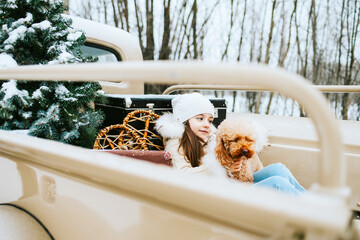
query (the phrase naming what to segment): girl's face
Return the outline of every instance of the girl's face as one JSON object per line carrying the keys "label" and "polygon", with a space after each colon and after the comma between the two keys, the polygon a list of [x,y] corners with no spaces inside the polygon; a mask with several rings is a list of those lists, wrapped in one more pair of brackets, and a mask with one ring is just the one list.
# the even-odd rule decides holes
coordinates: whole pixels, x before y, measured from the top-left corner
{"label": "girl's face", "polygon": [[211,125],[213,121],[213,117],[212,115],[208,113],[203,113],[205,114],[200,114],[193,117],[188,120],[190,128],[196,136],[205,141],[209,136],[211,132]]}

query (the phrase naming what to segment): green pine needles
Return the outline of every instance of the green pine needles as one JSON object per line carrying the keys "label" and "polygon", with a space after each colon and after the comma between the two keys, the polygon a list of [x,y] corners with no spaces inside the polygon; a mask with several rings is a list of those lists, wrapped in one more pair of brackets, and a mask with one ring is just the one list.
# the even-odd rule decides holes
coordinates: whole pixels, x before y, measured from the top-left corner
{"label": "green pine needles", "polygon": [[[50,81],[46,82],[31,82],[10,80],[6,82],[0,82],[0,128],[5,130],[26,129],[29,135],[63,142],[79,146],[91,148],[104,118],[103,113],[94,110],[93,103],[103,98],[100,84],[96,83],[61,82]],[[61,15],[65,9],[63,2],[59,0],[9,0],[0,2],[0,53],[12,57],[18,65],[75,63],[96,61],[97,59],[91,57],[83,58],[79,49],[85,42],[84,34],[71,28],[72,20]]]}

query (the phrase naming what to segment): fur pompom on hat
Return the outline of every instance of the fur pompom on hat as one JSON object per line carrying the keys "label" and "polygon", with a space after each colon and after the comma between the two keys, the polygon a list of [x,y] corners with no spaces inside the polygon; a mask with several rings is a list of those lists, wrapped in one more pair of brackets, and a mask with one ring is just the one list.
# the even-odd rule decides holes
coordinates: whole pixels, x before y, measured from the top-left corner
{"label": "fur pompom on hat", "polygon": [[211,102],[207,98],[202,95],[198,93],[192,93],[190,94],[184,94],[177,97],[172,100],[173,113],[174,117],[178,122],[182,123],[191,118],[199,114],[208,113],[214,116],[214,107]]}
{"label": "fur pompom on hat", "polygon": [[180,123],[174,119],[174,115],[171,113],[166,113],[163,115],[156,121],[155,128],[161,136],[168,138],[180,138],[184,132],[185,128],[184,124]]}

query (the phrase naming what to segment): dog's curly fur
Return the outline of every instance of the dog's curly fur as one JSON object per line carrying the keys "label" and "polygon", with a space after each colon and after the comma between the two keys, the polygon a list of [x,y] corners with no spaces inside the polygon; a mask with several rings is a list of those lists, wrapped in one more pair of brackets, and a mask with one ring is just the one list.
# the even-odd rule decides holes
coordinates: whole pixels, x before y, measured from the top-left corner
{"label": "dog's curly fur", "polygon": [[[228,174],[233,178],[245,182],[253,182],[253,173],[264,167],[257,154],[262,150],[267,141],[267,137],[266,130],[254,122],[243,118],[233,117],[226,119],[219,125],[216,140],[216,147],[215,149],[217,158],[221,164],[223,166],[228,170]],[[235,161],[241,161],[241,167],[239,172],[230,173],[229,168]]]}

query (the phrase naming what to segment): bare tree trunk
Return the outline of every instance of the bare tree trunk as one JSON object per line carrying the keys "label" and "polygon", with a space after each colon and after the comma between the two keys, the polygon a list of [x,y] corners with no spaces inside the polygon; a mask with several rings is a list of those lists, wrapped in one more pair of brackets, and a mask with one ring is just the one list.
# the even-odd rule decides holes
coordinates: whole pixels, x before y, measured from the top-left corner
{"label": "bare tree trunk", "polygon": [[[121,0],[122,3],[123,3],[123,12],[125,21],[126,29],[129,33],[130,29],[129,20],[129,15],[128,0]],[[117,0],[119,1],[120,1],[120,0]]]}
{"label": "bare tree trunk", "polygon": [[311,20],[311,8],[309,12],[307,28],[306,40],[305,47],[305,52],[304,61],[301,72],[299,73],[305,78],[307,78],[307,72],[308,58],[309,52],[308,48],[309,44],[310,24]]}
{"label": "bare tree trunk", "polygon": [[[251,29],[250,27],[251,35],[250,56],[250,62],[253,62],[255,57],[256,45],[256,22],[259,20],[254,18],[255,14],[255,9],[254,5],[255,3],[256,2],[252,1],[253,5],[251,17]],[[246,97],[248,104],[248,110],[249,112],[253,112],[256,105],[256,99],[257,93],[253,92],[246,92]],[[257,61],[259,62],[261,61],[262,51],[263,34],[264,32],[265,17],[264,16],[261,29],[260,46]],[[266,4],[262,6],[264,10],[265,13],[266,11],[266,6],[268,1],[266,1]],[[265,15],[264,13],[263,16]]]}
{"label": "bare tree trunk", "polygon": [[[120,20],[121,25],[121,29],[123,29],[129,32],[130,30],[129,22],[128,9],[128,0],[117,0],[117,4],[115,6],[115,0],[112,0],[112,4],[113,10],[115,27],[116,26],[118,27]],[[138,17],[138,6],[136,1],[134,1],[135,9],[135,13],[137,19]],[[116,6],[117,8],[117,14],[116,11]],[[137,23],[138,25],[138,20]]]}
{"label": "bare tree trunk", "polygon": [[194,0],[193,9],[192,7],[193,14],[192,23],[191,28],[192,26],[193,43],[193,58],[196,59],[198,58],[198,54],[197,37],[197,10],[198,12],[197,5],[197,0]]}
{"label": "bare tree trunk", "polygon": [[[295,22],[296,38],[297,53],[298,69],[298,73],[301,73],[304,65],[304,61],[301,52],[301,48],[299,36],[299,25],[297,19],[297,12],[295,12]],[[299,66],[300,63],[300,68]]]}
{"label": "bare tree trunk", "polygon": [[154,17],[153,13],[154,7],[153,1],[155,0],[146,0],[146,47],[145,47],[143,55],[144,55],[144,60],[154,60],[154,54],[155,48],[154,41],[154,37],[153,33],[154,29],[153,22]]}
{"label": "bare tree trunk", "polygon": [[269,63],[270,57],[270,51],[272,40],[273,31],[274,27],[274,14],[276,6],[276,0],[273,0],[272,9],[271,21],[270,26],[270,31],[267,44],[265,59],[264,63],[267,64]]}
{"label": "bare tree trunk", "polygon": [[87,7],[84,6],[85,11],[84,14],[84,18],[91,20],[93,20],[91,12],[92,7],[90,2],[88,2]]}
{"label": "bare tree trunk", "polygon": [[137,0],[134,0],[135,11],[136,23],[137,28],[138,32],[139,43],[141,48],[142,53],[144,54],[144,50],[145,50],[142,37],[143,35],[143,22],[141,13],[138,5]]}
{"label": "bare tree trunk", "polygon": [[104,15],[104,20],[105,24],[108,24],[107,15],[107,4],[106,0],[103,0]]}
{"label": "bare tree trunk", "polygon": [[359,26],[360,22],[360,7],[357,6],[358,2],[359,1],[355,1],[354,4],[354,9],[352,29],[350,39],[350,56],[349,75],[349,84],[353,84],[354,82],[353,73],[355,60],[355,52],[356,44],[358,33]]}
{"label": "bare tree trunk", "polygon": [[315,85],[317,83],[318,73],[318,65],[317,46],[317,16],[316,9],[315,0],[312,0],[311,3],[310,13],[312,22],[312,43],[313,51],[312,70],[312,80]]}
{"label": "bare tree trunk", "polygon": [[[286,24],[285,13],[285,4],[286,3],[282,2],[282,9],[281,16],[282,22],[281,37],[279,51],[279,55],[278,64],[280,64],[280,63],[284,49],[285,35],[285,28]],[[266,111],[266,114],[269,114],[272,102],[274,96],[274,92],[271,92],[269,96],[269,99]]]}
{"label": "bare tree trunk", "polygon": [[170,55],[170,48],[169,44],[170,38],[170,8],[171,0],[163,0],[164,8],[164,22],[163,20],[164,26],[164,30],[163,34],[162,45],[160,50],[159,59],[169,59]]}
{"label": "bare tree trunk", "polygon": [[265,19],[266,8],[268,4],[268,0],[267,0],[265,4],[266,5],[263,5],[264,12],[263,13],[263,17],[264,15],[263,19],[260,38],[260,45],[257,61],[258,62],[260,63],[262,58],[262,53],[263,39],[263,35],[265,31],[264,32],[265,26],[266,17]]}
{"label": "bare tree trunk", "polygon": [[344,16],[345,2],[347,0],[343,0],[342,4],[341,13],[340,19],[341,17],[340,24],[340,34],[338,42],[338,58],[337,67],[336,78],[336,82],[339,83],[340,81],[340,74],[342,66],[341,62],[342,52],[342,43],[343,35],[344,23],[344,19],[343,14]]}
{"label": "bare tree trunk", "polygon": [[[252,26],[250,32],[251,30],[251,37],[250,56],[250,62],[254,62],[253,61],[255,57],[256,37],[256,29],[255,22],[258,20],[253,17],[255,14],[254,8],[253,6],[252,13],[254,14],[251,14],[252,16],[251,22]],[[256,97],[257,94],[253,92],[246,92],[246,97],[248,105],[248,111],[253,113],[255,105]],[[262,40],[262,36],[263,30],[261,34],[260,47],[260,52],[258,56],[261,58],[261,52]],[[263,26],[262,29],[264,29]]]}
{"label": "bare tree trunk", "polygon": [[[355,54],[354,56],[355,50],[356,42],[360,20],[360,12],[357,5],[357,1],[354,2],[354,8],[352,24],[349,23],[350,19],[350,4],[348,0],[347,5],[347,42],[348,49],[347,52],[347,57],[345,69],[345,73],[344,84],[349,85],[353,83],[352,72],[353,74],[354,69],[353,69],[355,61]],[[347,93],[343,94],[342,107],[342,118],[346,121],[348,118],[348,110],[351,103],[351,95]]]}
{"label": "bare tree trunk", "polygon": [[[197,59],[201,57],[203,42],[205,36],[205,32],[204,28],[205,28],[214,10],[219,3],[219,0],[214,4],[209,14],[205,16],[204,21],[198,24],[198,5],[196,0],[195,0],[191,6],[191,10],[186,16],[185,12],[182,16],[182,25],[179,38],[180,40],[176,45],[174,53],[174,59],[181,59],[181,56],[185,59],[190,58]],[[182,56],[183,49],[184,47],[186,50],[185,54]],[[199,24],[201,26],[199,31],[198,28]]]}
{"label": "bare tree trunk", "polygon": [[[307,78],[307,74],[308,56],[309,52],[308,51],[309,40],[310,26],[310,21],[311,13],[309,13],[307,26],[307,30],[305,47],[305,51],[303,60],[301,61],[302,65],[301,67],[300,74],[305,78]],[[297,28],[297,38],[298,54],[301,58],[301,49],[299,40],[298,25]],[[299,107],[300,113],[300,117],[305,117],[306,115],[302,107],[300,105]]]}
{"label": "bare tree trunk", "polygon": [[[163,60],[167,59],[171,58],[170,57],[171,50],[169,45],[170,39],[171,30],[170,27],[170,12],[171,0],[163,0],[163,22],[164,26],[162,42],[161,47],[159,54],[159,59]],[[152,84],[148,84],[146,85],[147,93],[161,93],[170,85],[166,84],[155,84],[157,85]]]}
{"label": "bare tree trunk", "polygon": [[119,27],[119,18],[121,21],[121,15],[117,16],[116,10],[116,6],[114,0],[111,0],[112,7],[113,13],[113,19],[115,26],[115,27]]}
{"label": "bare tree trunk", "polygon": [[236,111],[235,110],[235,106],[237,95],[237,91],[233,91],[233,95],[232,93],[233,97],[233,101],[232,112]]}
{"label": "bare tree trunk", "polygon": [[[337,43],[337,64],[335,78],[335,84],[339,84],[340,82],[340,75],[342,67],[341,61],[342,53],[343,41],[344,21],[344,17],[345,1],[347,0],[343,0],[342,3],[340,18],[340,22],[339,37]],[[335,113],[340,104],[339,101],[340,97],[339,94],[336,94],[335,97]]]}

